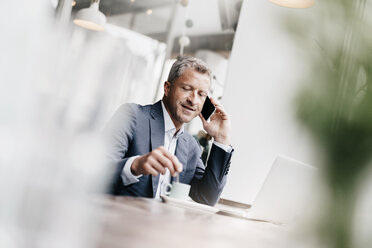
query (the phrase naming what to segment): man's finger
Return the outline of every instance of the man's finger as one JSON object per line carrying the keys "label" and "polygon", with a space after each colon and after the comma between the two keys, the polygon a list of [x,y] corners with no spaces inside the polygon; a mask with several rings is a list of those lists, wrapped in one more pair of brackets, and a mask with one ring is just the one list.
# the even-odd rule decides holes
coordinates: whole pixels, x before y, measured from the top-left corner
{"label": "man's finger", "polygon": [[221,105],[217,103],[213,97],[210,98],[210,99],[212,103],[215,107],[219,106]]}
{"label": "man's finger", "polygon": [[143,166],[143,171],[144,169],[143,174],[147,175],[145,174],[150,174],[154,176],[156,176],[160,173],[154,169],[151,165],[149,165],[151,164],[146,162]]}
{"label": "man's finger", "polygon": [[166,156],[166,153],[170,153],[169,152],[165,150],[161,150],[160,153],[154,153],[154,156],[156,160],[160,163],[162,167],[167,168],[168,168],[171,174],[173,175],[176,169],[172,160],[167,157],[169,156]]}
{"label": "man's finger", "polygon": [[219,105],[215,105],[216,109],[217,110],[225,112],[224,108],[222,107],[224,106]]}
{"label": "man's finger", "polygon": [[224,117],[228,117],[228,115],[225,111],[221,106],[217,106],[216,109],[216,113],[217,113]]}
{"label": "man's finger", "polygon": [[165,169],[159,161],[154,157],[149,157],[148,159],[148,163],[157,171],[164,175],[166,171]]}
{"label": "man's finger", "polygon": [[165,156],[170,160],[171,160],[173,167],[173,171],[171,171],[171,173],[173,176],[175,171],[181,172],[183,167],[181,163],[179,162],[178,158],[165,149],[163,147],[162,151],[164,156]]}
{"label": "man's finger", "polygon": [[173,156],[176,161],[177,169],[176,168],[177,172],[182,172],[183,168],[183,166],[180,162],[176,156]]}
{"label": "man's finger", "polygon": [[216,107],[216,110],[220,110],[224,112],[225,113],[224,107],[220,104],[216,102],[212,97],[211,100],[212,104]]}

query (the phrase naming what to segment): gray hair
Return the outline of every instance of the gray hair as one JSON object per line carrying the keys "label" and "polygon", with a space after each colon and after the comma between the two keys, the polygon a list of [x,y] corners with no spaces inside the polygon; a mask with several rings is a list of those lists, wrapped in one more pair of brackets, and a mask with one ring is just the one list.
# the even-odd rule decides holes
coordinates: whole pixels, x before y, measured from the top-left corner
{"label": "gray hair", "polygon": [[173,83],[176,79],[180,77],[186,69],[191,68],[198,72],[202,74],[207,74],[211,80],[212,78],[212,73],[206,63],[201,60],[191,56],[179,56],[174,64],[173,64],[168,77],[168,82]]}

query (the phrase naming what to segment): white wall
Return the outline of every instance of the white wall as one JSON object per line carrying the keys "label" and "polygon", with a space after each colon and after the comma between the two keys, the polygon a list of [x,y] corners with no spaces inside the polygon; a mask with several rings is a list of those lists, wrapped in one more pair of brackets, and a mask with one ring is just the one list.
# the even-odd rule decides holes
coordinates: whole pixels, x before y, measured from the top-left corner
{"label": "white wall", "polygon": [[293,99],[300,85],[300,76],[304,74],[306,66],[299,53],[293,46],[293,38],[281,26],[278,15],[280,14],[295,13],[301,15],[310,15],[318,6],[308,9],[299,10],[280,7],[265,0],[244,1],[232,52],[228,70],[223,101],[224,106],[231,116],[232,122],[232,141],[235,149],[227,185],[221,197],[247,203],[252,203],[262,184],[277,154],[282,154],[313,165],[317,166],[317,157],[313,151],[310,139],[296,121],[294,114],[294,108]]}

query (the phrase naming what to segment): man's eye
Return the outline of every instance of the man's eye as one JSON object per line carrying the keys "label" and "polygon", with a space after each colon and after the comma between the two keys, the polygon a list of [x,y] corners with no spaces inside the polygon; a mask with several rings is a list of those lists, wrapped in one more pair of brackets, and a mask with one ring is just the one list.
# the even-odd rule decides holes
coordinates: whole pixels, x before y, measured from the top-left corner
{"label": "man's eye", "polygon": [[208,95],[207,94],[203,92],[199,93],[199,95],[200,96],[204,98]]}
{"label": "man's eye", "polygon": [[191,88],[186,86],[183,86],[182,89],[187,91],[190,90],[191,90]]}

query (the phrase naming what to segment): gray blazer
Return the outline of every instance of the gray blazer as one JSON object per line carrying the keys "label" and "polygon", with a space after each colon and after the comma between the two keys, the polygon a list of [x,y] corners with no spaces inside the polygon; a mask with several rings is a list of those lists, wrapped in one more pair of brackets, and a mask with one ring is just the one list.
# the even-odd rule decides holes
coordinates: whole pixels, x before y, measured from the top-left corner
{"label": "gray blazer", "polygon": [[[136,155],[143,155],[164,144],[164,121],[161,102],[159,101],[152,105],[143,106],[135,104],[124,104],[118,109],[106,127],[107,135],[111,144],[110,157],[114,160],[113,167],[113,179],[110,188],[110,193],[115,195],[138,196],[151,198],[155,197],[159,176],[146,175],[139,178],[139,182],[124,186],[122,181],[121,174],[123,167],[129,158]],[[213,206],[218,200],[226,182],[226,176],[228,172],[232,153],[228,153],[213,144],[208,161],[206,169],[200,157],[201,151],[197,141],[185,131],[178,139],[175,154],[179,160],[183,165],[183,170],[178,177],[181,183],[191,184],[190,197],[195,201]]]}

